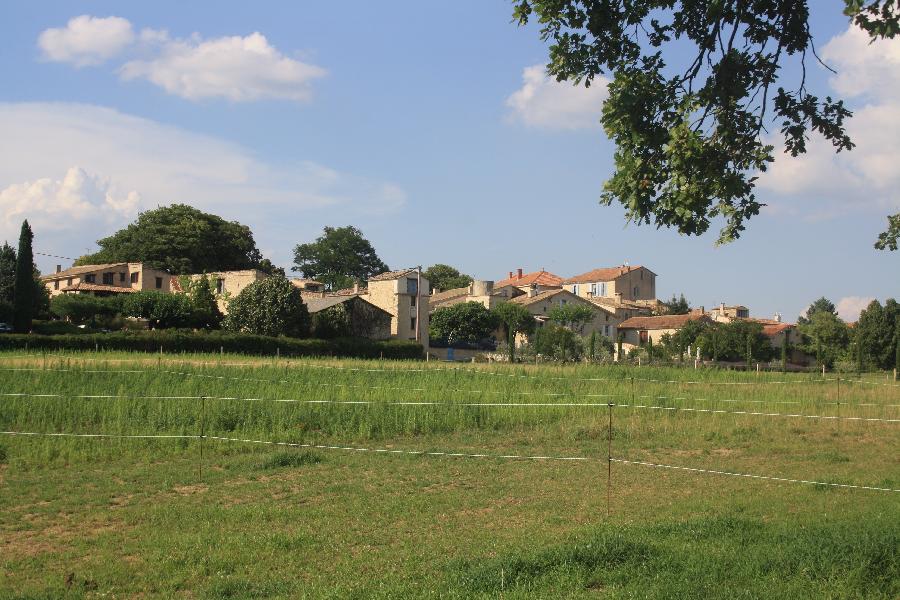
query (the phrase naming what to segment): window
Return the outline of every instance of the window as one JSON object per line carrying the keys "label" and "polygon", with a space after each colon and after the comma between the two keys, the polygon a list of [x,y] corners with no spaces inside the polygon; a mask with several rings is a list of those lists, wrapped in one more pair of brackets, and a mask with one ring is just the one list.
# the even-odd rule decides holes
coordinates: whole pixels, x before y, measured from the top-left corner
{"label": "window", "polygon": [[119,275],[119,279],[120,283],[124,283],[126,278],[126,273],[124,272],[120,272]]}
{"label": "window", "polygon": [[605,325],[604,328],[604,334],[606,337],[610,337],[611,331],[611,329],[609,325]]}
{"label": "window", "polygon": [[73,277],[72,279],[71,277],[67,279],[67,286],[71,286],[73,283]]}
{"label": "window", "polygon": [[216,282],[216,293],[219,294],[223,294],[225,291],[225,280],[222,278],[218,278]]}
{"label": "window", "polygon": [[416,317],[411,317],[410,320],[410,329],[414,331],[415,331],[416,325]]}
{"label": "window", "polygon": [[96,281],[96,275],[94,274],[89,274],[85,276],[85,282],[88,283],[95,283]]}
{"label": "window", "polygon": [[417,304],[417,298],[416,296],[412,296],[410,299],[411,303],[411,307],[415,308]]}
{"label": "window", "polygon": [[137,284],[139,279],[139,274],[138,272],[134,272],[130,274],[130,280],[132,284]]}
{"label": "window", "polygon": [[633,289],[633,299],[637,299],[639,294],[639,290],[638,286],[635,286]]}
{"label": "window", "polygon": [[417,287],[417,278],[407,278],[407,294],[417,295],[418,288]]}
{"label": "window", "polygon": [[643,270],[641,270],[640,273],[640,279],[643,280]]}
{"label": "window", "polygon": [[54,288],[55,290],[59,290],[59,280],[55,280],[57,281],[54,281]]}
{"label": "window", "polygon": [[155,280],[155,286],[157,289],[161,289],[163,281],[162,277],[156,277]]}
{"label": "window", "polygon": [[113,285],[114,281],[114,273],[103,273],[102,276],[102,280],[104,285]]}
{"label": "window", "polygon": [[579,286],[578,284],[574,284],[573,287],[573,293],[576,295],[580,294],[579,293]]}
{"label": "window", "polygon": [[592,296],[606,296],[606,283],[604,282],[602,283],[596,283],[592,284]]}

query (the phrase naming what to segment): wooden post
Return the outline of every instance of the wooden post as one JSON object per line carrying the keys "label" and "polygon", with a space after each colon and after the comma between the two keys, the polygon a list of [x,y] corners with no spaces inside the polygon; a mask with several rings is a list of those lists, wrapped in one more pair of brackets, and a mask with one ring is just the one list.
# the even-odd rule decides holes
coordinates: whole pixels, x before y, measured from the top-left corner
{"label": "wooden post", "polygon": [[607,464],[608,462],[607,477],[607,517],[609,518],[611,514],[611,472],[612,458],[611,454],[612,436],[612,415],[613,403],[609,401],[608,406],[608,457]]}

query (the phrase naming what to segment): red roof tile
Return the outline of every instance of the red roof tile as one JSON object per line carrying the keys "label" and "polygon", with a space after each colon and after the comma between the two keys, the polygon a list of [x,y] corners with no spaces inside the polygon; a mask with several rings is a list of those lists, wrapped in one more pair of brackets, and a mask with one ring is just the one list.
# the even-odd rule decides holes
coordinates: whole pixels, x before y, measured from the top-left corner
{"label": "red roof tile", "polygon": [[544,270],[532,272],[533,273],[523,274],[521,278],[514,275],[513,277],[504,279],[495,283],[495,289],[506,285],[510,285],[518,287],[534,284],[550,287],[558,287],[562,285],[562,278]]}
{"label": "red roof tile", "polygon": [[640,265],[636,266],[624,266],[614,267],[600,268],[569,278],[561,283],[566,284],[587,283],[612,281],[629,272],[638,270],[643,268],[652,273],[653,272]]}
{"label": "red roof tile", "polygon": [[688,314],[680,315],[669,315],[642,317],[631,317],[619,325],[619,329],[640,329],[649,330],[678,329],[682,327],[689,321],[696,320],[711,321],[706,315]]}

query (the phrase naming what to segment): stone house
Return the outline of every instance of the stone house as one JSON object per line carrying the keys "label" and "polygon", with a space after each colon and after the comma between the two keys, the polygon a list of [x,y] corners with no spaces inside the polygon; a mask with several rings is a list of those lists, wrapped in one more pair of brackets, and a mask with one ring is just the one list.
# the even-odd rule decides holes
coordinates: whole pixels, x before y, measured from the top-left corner
{"label": "stone house", "polygon": [[629,301],[634,302],[651,302],[656,303],[655,273],[643,266],[630,267],[626,264],[618,267],[600,268],[568,278],[561,282],[562,287],[576,295],[584,298],[593,299],[605,298],[621,302]]}
{"label": "stone house", "polygon": [[508,284],[498,288],[490,280],[475,280],[466,287],[456,288],[440,292],[433,291],[428,298],[430,313],[439,308],[449,307],[457,304],[474,301],[480,303],[490,310],[499,304],[526,293],[514,286]]}
{"label": "stone house", "polygon": [[539,293],[547,291],[561,288],[563,279],[557,275],[544,270],[523,274],[523,269],[519,268],[515,273],[510,271],[507,278],[496,282],[495,289],[501,289],[507,286],[513,286],[523,292],[528,292],[533,289]]}
{"label": "stone house", "polygon": [[[368,279],[368,287],[365,292],[367,301],[384,310],[392,315],[391,328],[391,337],[399,339],[420,341],[424,348],[428,348],[429,336],[429,281],[416,269],[406,269],[381,273]],[[351,295],[343,290],[334,295]],[[357,289],[357,293],[362,294],[362,291]]]}
{"label": "stone house", "polygon": [[324,294],[325,290],[325,283],[309,279],[299,278],[290,279],[291,284],[298,288],[304,293],[317,293]]}
{"label": "stone house", "polygon": [[192,281],[196,281],[205,276],[209,279],[211,288],[216,297],[219,308],[223,315],[227,314],[227,306],[228,300],[237,296],[241,291],[252,283],[266,278],[269,274],[257,269],[249,269],[245,270],[216,272],[204,274],[194,274],[183,276],[175,276],[171,277],[172,292],[185,292],[184,287],[181,283],[181,279],[185,277]]}
{"label": "stone house", "polygon": [[749,310],[746,306],[740,305],[727,306],[723,303],[719,303],[721,304],[708,312],[713,321],[727,323],[739,319],[745,319],[749,318]]}
{"label": "stone house", "polygon": [[639,316],[630,318],[621,323],[618,328],[623,338],[623,347],[628,349],[645,345],[651,340],[654,345],[660,343],[663,335],[675,333],[684,326],[688,321],[701,320],[708,322],[712,322],[707,314],[696,311],[687,314],[675,315],[647,316]]}
{"label": "stone house", "polygon": [[[593,312],[593,319],[579,326],[581,327],[575,332],[582,336],[590,336],[593,332],[615,340],[618,333],[618,328],[623,319],[616,316],[615,312],[563,289],[557,289],[538,293],[534,292],[513,298],[509,301],[526,307],[535,318],[540,328],[550,321],[550,313],[556,307],[571,304],[578,304],[591,308]],[[527,340],[522,336],[517,336],[516,345],[520,345]]]}
{"label": "stone house", "polygon": [[349,325],[349,334],[354,337],[362,337],[377,340],[387,339],[391,337],[391,331],[392,315],[358,295],[344,296],[304,297],[304,302],[309,313],[313,318],[313,328],[317,327],[316,316],[330,312],[339,314],[335,316],[344,317]]}
{"label": "stone house", "polygon": [[166,271],[150,267],[143,263],[121,262],[115,263],[75,266],[64,270],[58,264],[54,273],[42,275],[40,279],[49,291],[51,297],[61,294],[87,294],[102,296],[151,290],[166,292],[170,291],[171,275]]}

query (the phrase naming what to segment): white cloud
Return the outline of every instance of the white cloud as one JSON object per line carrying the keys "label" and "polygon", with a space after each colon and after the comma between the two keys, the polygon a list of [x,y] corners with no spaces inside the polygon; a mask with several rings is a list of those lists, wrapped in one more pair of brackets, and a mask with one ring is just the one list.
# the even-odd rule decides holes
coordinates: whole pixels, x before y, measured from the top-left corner
{"label": "white cloud", "polygon": [[133,60],[123,65],[119,72],[124,80],[146,79],[170,93],[191,100],[221,97],[238,102],[270,98],[303,101],[310,99],[310,81],[325,75],[325,69],[284,56],[269,43],[265,36],[257,32],[244,37],[234,36],[203,40],[197,35],[188,40],[173,40],[163,33],[149,30],[142,33],[142,40],[152,40],[159,48],[157,56],[146,60]]}
{"label": "white cloud", "polygon": [[89,174],[79,167],[70,167],[61,180],[45,178],[19,184],[13,184],[0,191],[0,209],[3,215],[3,229],[8,232],[19,227],[23,219],[28,218],[33,228],[49,231],[67,230],[74,227],[93,226],[117,222],[134,214],[140,202],[140,195],[135,190],[126,193],[116,190],[109,180]]}
{"label": "white cloud", "polygon": [[530,127],[553,130],[573,130],[599,127],[603,104],[608,96],[607,86],[610,80],[602,76],[595,78],[591,86],[586,88],[582,85],[574,85],[568,82],[559,82],[547,76],[543,65],[535,65],[523,69],[523,85],[506,99],[506,105],[510,109],[509,118]]}
{"label": "white cloud", "polygon": [[840,318],[847,322],[853,322],[857,321],[862,310],[866,308],[874,299],[869,297],[849,296],[840,299],[836,306],[837,311]]}
{"label": "white cloud", "polygon": [[[841,96],[862,98],[867,103],[853,109],[854,116],[845,122],[847,133],[856,145],[853,150],[836,153],[832,145],[814,132],[807,145],[807,153],[796,158],[786,154],[778,155],[768,171],[760,176],[759,185],[787,198],[774,201],[774,210],[784,210],[784,204],[797,206],[784,212],[797,212],[812,218],[833,218],[863,209],[883,213],[900,207],[900,170],[897,165],[900,154],[900,39],[880,40],[870,44],[867,35],[851,25],[845,32],[831,39],[822,50],[823,58],[839,72],[829,83]],[[773,136],[772,142],[777,147],[781,140]],[[800,197],[801,203],[796,203],[792,197]]]}
{"label": "white cloud", "polygon": [[45,58],[52,61],[71,63],[78,67],[100,64],[119,54],[134,41],[134,33],[130,22],[124,18],[112,16],[104,18],[82,15],[70,19],[65,27],[48,29],[39,34],[38,43]]}
{"label": "white cloud", "polygon": [[[35,222],[36,244],[57,254],[84,253],[85,246],[132,220],[140,210],[181,202],[251,225],[262,245],[281,248],[280,260],[286,261],[292,246],[298,241],[298,228],[306,226],[318,231],[324,222],[382,214],[396,210],[406,203],[406,193],[393,183],[366,179],[309,161],[278,163],[263,161],[246,148],[230,142],[101,107],[78,104],[0,104],[0,186],[4,216],[0,223],[0,239],[15,239],[22,217]],[[55,231],[52,240],[40,236],[48,230]],[[51,179],[66,174],[60,182]]]}

